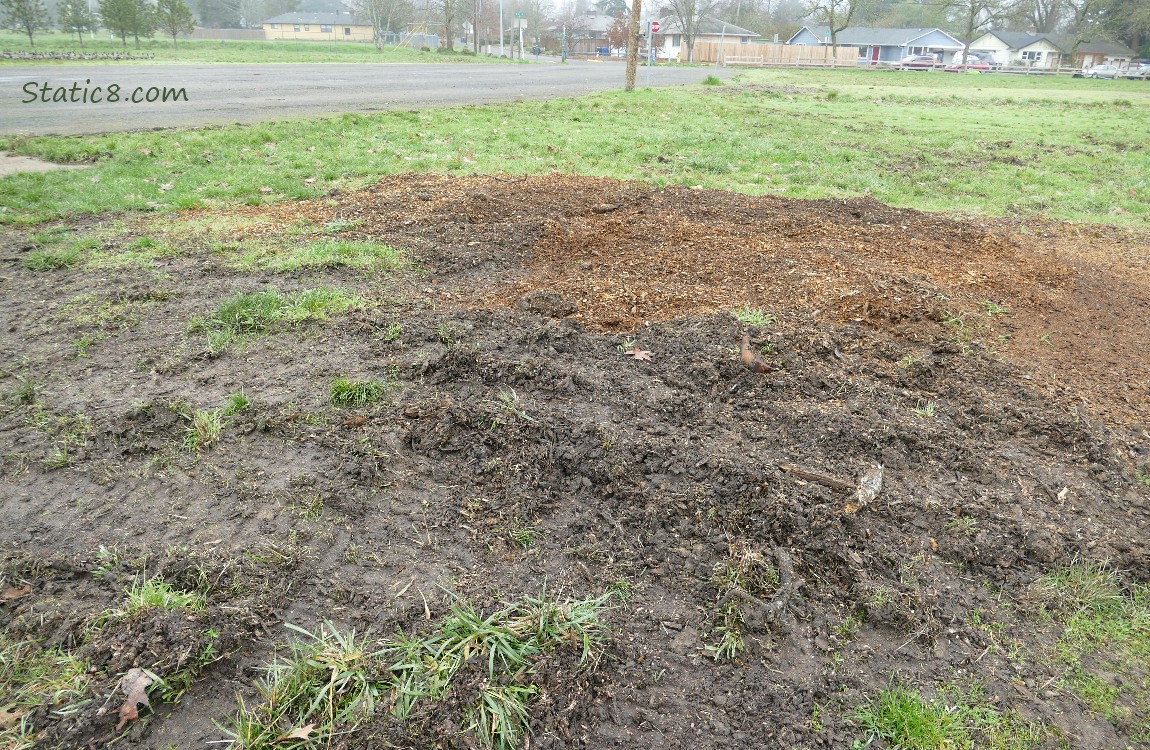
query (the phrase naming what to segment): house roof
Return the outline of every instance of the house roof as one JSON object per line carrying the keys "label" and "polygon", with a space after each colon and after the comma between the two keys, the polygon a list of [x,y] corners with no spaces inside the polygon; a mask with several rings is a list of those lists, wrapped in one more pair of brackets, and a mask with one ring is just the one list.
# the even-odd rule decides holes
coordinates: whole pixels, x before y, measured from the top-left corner
{"label": "house roof", "polygon": [[1012,49],[1021,50],[1039,41],[1045,41],[1063,52],[1070,52],[1074,50],[1078,52],[1131,56],[1135,54],[1132,50],[1121,44],[1104,40],[1096,41],[1079,41],[1075,49],[1075,38],[1070,35],[1040,33],[1018,32],[991,30],[986,33],[995,36]]}
{"label": "house roof", "polygon": [[293,24],[341,25],[358,25],[371,26],[370,22],[357,18],[348,12],[336,13],[327,13],[317,12],[313,13],[301,12],[289,12],[267,19],[262,23]]}
{"label": "house roof", "polygon": [[[904,47],[916,40],[935,32],[942,34],[953,41],[953,46],[960,48],[964,46],[961,41],[939,28],[895,28],[873,27],[850,27],[837,32],[836,41],[840,44],[851,46],[883,46]],[[805,29],[822,41],[830,36],[830,29],[826,26],[803,26],[787,41],[789,42]]]}
{"label": "house roof", "polygon": [[[709,17],[702,17],[699,21],[696,34],[709,35],[719,35],[724,33],[728,36],[735,36],[760,37],[758,33],[733,24]],[[659,19],[661,26],[660,33],[682,33],[677,16],[670,15]]]}

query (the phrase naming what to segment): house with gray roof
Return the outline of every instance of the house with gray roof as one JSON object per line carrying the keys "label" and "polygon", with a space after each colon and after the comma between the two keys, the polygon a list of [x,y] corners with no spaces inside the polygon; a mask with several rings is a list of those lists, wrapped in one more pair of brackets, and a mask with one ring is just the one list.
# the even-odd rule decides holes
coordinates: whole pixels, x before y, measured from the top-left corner
{"label": "house with gray roof", "polygon": [[995,30],[987,32],[971,42],[971,50],[991,54],[997,63],[1043,69],[1056,69],[1061,66],[1084,68],[1099,64],[1113,64],[1124,68],[1135,56],[1134,51],[1120,44],[1103,40],[1099,41],[1078,40],[1072,35],[1041,33],[1032,28],[1027,31],[1018,32]]}
{"label": "house with gray roof", "polygon": [[[730,45],[750,45],[761,36],[758,33],[730,23],[704,16],[699,19],[694,40],[694,45],[709,44],[718,45],[721,41],[725,49],[730,50]],[[683,43],[682,30],[678,18],[672,15],[659,19],[662,42],[657,51],[659,58],[686,61],[687,51]]]}
{"label": "house with gray roof", "polygon": [[[860,61],[871,64],[888,63],[898,63],[901,59],[910,55],[933,55],[941,63],[951,63],[957,55],[960,60],[964,42],[937,28],[905,28],[849,27],[836,34],[837,45],[859,47]],[[829,46],[831,42],[830,28],[826,26],[804,26],[787,40],[787,44],[800,45],[820,45]]]}

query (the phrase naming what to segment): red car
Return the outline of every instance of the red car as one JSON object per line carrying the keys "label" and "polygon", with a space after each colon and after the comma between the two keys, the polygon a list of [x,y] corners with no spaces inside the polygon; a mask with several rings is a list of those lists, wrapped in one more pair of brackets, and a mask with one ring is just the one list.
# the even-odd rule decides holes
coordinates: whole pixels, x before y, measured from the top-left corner
{"label": "red car", "polygon": [[946,67],[944,71],[951,72],[959,72],[963,70],[970,70],[984,72],[991,70],[990,65],[975,58],[969,58],[965,67],[959,62],[954,62]]}
{"label": "red car", "polygon": [[932,69],[939,63],[933,55],[911,55],[901,59],[898,68],[902,70],[927,70]]}

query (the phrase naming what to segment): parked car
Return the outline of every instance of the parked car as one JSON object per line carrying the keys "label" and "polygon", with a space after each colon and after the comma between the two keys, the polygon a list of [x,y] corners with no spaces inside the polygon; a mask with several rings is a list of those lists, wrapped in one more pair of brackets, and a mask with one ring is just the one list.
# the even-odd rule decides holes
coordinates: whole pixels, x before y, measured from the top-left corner
{"label": "parked car", "polygon": [[991,65],[976,58],[970,57],[964,67],[960,60],[947,66],[944,70],[948,72],[958,72],[965,70],[984,72],[991,70]]}
{"label": "parked car", "polygon": [[1124,73],[1124,77],[1131,79],[1150,80],[1150,63],[1144,63],[1140,64],[1131,64]]}
{"label": "parked car", "polygon": [[1118,77],[1118,68],[1114,65],[1105,64],[1101,65],[1096,65],[1083,71],[1086,78],[1106,78],[1113,79]]}
{"label": "parked car", "polygon": [[902,70],[929,70],[934,68],[938,62],[934,56],[930,55],[911,55],[901,59],[898,68]]}

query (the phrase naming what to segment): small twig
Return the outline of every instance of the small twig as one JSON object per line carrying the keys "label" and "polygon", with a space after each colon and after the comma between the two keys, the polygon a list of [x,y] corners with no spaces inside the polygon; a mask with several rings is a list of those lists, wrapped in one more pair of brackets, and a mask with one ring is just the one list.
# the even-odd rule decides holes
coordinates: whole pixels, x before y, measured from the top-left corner
{"label": "small twig", "polygon": [[782,463],[777,465],[783,471],[837,490],[854,493],[857,487],[856,483],[844,481],[824,473],[791,464]]}

